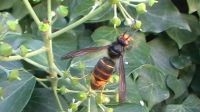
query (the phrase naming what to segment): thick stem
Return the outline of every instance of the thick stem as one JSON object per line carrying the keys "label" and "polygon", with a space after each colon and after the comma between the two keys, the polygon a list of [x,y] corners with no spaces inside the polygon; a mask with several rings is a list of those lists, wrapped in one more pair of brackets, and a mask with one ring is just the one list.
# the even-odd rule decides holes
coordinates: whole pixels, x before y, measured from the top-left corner
{"label": "thick stem", "polygon": [[51,76],[50,80],[52,85],[53,92],[57,101],[58,105],[60,109],[60,111],[64,112],[64,110],[61,103],[59,98],[58,95],[57,90],[58,78],[56,77],[52,78]]}
{"label": "thick stem", "polygon": [[97,15],[98,14],[102,13],[104,10],[108,9],[108,8],[110,5],[108,1],[106,2],[98,8],[92,12],[86,15],[82,18],[75,22],[67,26],[60,30],[53,33],[52,32],[51,38],[57,37],[58,36],[71,29],[72,29],[88,20],[93,17]]}

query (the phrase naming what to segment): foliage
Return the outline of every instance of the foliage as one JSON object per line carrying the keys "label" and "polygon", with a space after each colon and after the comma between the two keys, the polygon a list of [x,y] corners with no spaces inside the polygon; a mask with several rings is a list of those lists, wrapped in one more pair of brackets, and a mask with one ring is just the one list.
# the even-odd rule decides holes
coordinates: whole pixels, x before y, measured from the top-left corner
{"label": "foliage", "polygon": [[[83,112],[146,112],[200,112],[200,88],[199,84],[200,72],[200,23],[199,19],[200,15],[200,0],[183,0],[180,2],[168,0],[70,0],[1,0],[0,9],[0,109],[1,112],[38,112],[42,111],[51,112],[72,112],[76,111]],[[118,87],[119,79],[117,72],[113,74],[109,82],[103,90],[92,90],[90,87],[90,74],[96,63],[100,58],[106,55],[106,51],[102,51],[67,60],[61,60],[61,57],[68,52],[83,48],[94,46],[103,46],[112,43],[123,31],[133,36],[134,40],[130,49],[125,52],[124,56],[127,88],[126,101],[122,103],[118,101]]]}

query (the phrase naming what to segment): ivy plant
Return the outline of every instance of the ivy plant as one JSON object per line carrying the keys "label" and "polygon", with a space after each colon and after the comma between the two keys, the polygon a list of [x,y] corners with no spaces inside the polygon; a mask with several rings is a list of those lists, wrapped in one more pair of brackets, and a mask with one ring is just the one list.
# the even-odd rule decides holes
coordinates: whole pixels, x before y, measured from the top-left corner
{"label": "ivy plant", "polygon": [[[173,0],[1,0],[0,9],[0,111],[3,112],[87,112],[163,112],[200,112],[200,84],[199,80],[200,76],[200,23],[199,19],[200,15],[200,0],[183,0],[179,1]],[[124,61],[126,80],[126,99],[123,103],[118,100],[119,94],[118,90],[120,78],[117,70],[113,73],[108,82],[102,90],[93,90],[90,86],[91,73],[98,60],[107,55],[105,50],[66,60],[61,60],[62,56],[71,51],[75,51],[83,48],[96,47],[108,45],[115,41],[123,33],[130,34],[133,40],[130,48],[124,53]]]}

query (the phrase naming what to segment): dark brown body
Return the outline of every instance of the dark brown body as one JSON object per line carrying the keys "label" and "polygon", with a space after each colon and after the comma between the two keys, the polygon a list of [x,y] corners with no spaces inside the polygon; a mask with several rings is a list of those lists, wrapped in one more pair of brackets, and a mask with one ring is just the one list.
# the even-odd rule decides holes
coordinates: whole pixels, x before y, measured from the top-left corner
{"label": "dark brown body", "polygon": [[91,80],[91,88],[94,89],[102,89],[104,86],[108,81],[112,74],[114,70],[115,64],[112,60],[106,57],[103,57],[103,58],[99,60],[94,69],[92,73]]}

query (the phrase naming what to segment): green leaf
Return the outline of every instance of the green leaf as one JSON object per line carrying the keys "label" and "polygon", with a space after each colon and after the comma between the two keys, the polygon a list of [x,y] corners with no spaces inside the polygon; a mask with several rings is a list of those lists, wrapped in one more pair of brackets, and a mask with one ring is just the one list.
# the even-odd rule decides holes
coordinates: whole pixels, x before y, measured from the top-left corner
{"label": "green leaf", "polygon": [[74,32],[69,32],[65,33],[62,35],[54,39],[53,46],[54,49],[53,50],[55,58],[56,66],[57,64],[59,68],[64,70],[65,69],[66,69],[69,63],[67,62],[70,60],[61,60],[61,56],[71,51],[72,51],[76,50],[78,45],[77,44],[77,36],[78,35],[74,34]]}
{"label": "green leaf", "polygon": [[[56,100],[54,95],[52,91],[42,88],[36,88],[33,92],[33,93],[30,100],[27,105],[22,112],[40,112],[42,110],[44,112],[58,112],[60,111]],[[64,98],[59,95],[59,99],[60,99],[62,106],[63,104],[64,109],[67,109],[68,104]]]}
{"label": "green leaf", "polygon": [[184,56],[180,55],[182,56],[177,56],[171,57],[170,61],[173,66],[174,67],[178,69],[182,69],[186,67],[191,65],[192,63],[191,59],[189,58],[191,57]]}
{"label": "green leaf", "polygon": [[92,6],[94,5],[94,1],[92,0],[73,0],[71,4],[70,5],[70,10],[69,8],[70,12],[70,19],[72,20],[82,15],[87,15],[85,14],[89,13],[90,10],[92,10]]}
{"label": "green leaf", "polygon": [[[196,68],[195,74],[193,70],[193,74],[189,74],[187,75],[192,75],[193,77],[193,79],[191,83],[190,82],[190,86],[193,92],[199,94],[200,94],[200,85],[199,87],[200,83],[200,80],[199,82],[200,74],[199,76],[200,72],[200,68],[198,65]],[[190,71],[191,71],[191,70],[190,69]]]}
{"label": "green leaf", "polygon": [[142,30],[145,32],[154,32],[158,33],[170,28],[174,27],[176,28],[190,30],[189,26],[188,25],[174,5],[173,5],[171,1],[167,0],[158,0],[160,1],[149,9],[148,8],[147,13],[144,14],[139,17],[139,18],[142,22],[143,25]]}
{"label": "green leaf", "polygon": [[189,95],[186,100],[183,100],[185,101],[181,104],[171,104],[167,105],[164,111],[165,112],[199,112],[200,110],[200,100],[197,96],[193,95]]}
{"label": "green leaf", "polygon": [[175,94],[173,98],[175,99],[182,95],[183,93],[187,91],[187,86],[185,82],[183,82],[185,81],[181,79],[177,79],[176,77],[168,75],[167,80],[167,84],[168,86],[174,93]]}
{"label": "green leaf", "polygon": [[95,31],[91,36],[94,41],[94,42],[103,41],[112,41],[110,42],[116,41],[116,40],[119,35],[119,31],[118,33],[116,29],[112,27],[103,26],[101,27],[100,27],[97,29]]}
{"label": "green leaf", "polygon": [[171,75],[177,76],[178,74],[178,70],[171,66],[170,61],[169,62],[170,57],[177,55],[178,55],[178,50],[176,45],[175,42],[174,42],[166,37],[162,36],[161,37],[154,39],[151,41],[147,43],[150,45],[151,51],[150,53],[154,61],[155,65],[163,71],[168,74],[173,74]]}
{"label": "green leaf", "polygon": [[151,65],[144,65],[134,70],[133,75],[139,76],[138,77],[136,81],[136,84],[139,90],[140,94],[145,102],[146,100],[147,102],[148,108],[150,109],[155,105],[165,100],[169,97],[169,92],[166,87],[165,84],[165,82],[166,74],[165,74],[155,67]]}
{"label": "green leaf", "polygon": [[189,9],[189,12],[190,14],[200,9],[200,1],[198,0],[187,0],[188,5]]}
{"label": "green leaf", "polygon": [[11,8],[13,5],[17,0],[1,0],[0,9],[1,10],[3,10]]}
{"label": "green leaf", "polygon": [[[15,4],[14,4],[12,8],[13,8],[12,13],[12,14],[14,17],[19,19],[19,20],[26,16],[29,12],[28,11],[25,6],[24,2],[21,0],[17,0]],[[25,10],[20,10],[23,9]]]}
{"label": "green leaf", "polygon": [[200,23],[198,21],[196,17],[187,15],[183,15],[184,19],[186,20],[190,27],[191,31],[180,29],[176,28],[172,28],[168,30],[167,29],[167,34],[174,40],[175,40],[179,47],[180,48],[182,48],[182,46],[191,42],[195,41],[198,37],[199,34],[200,36],[200,26],[199,28]]}
{"label": "green leaf", "polygon": [[114,107],[114,112],[149,112],[148,109],[143,106],[142,106],[138,104],[122,104],[124,105],[120,105],[115,108]]}
{"label": "green leaf", "polygon": [[36,82],[34,77],[29,73],[24,71],[19,71],[21,79],[20,81],[17,80],[12,82],[6,81],[8,80],[0,81],[1,88],[2,87],[3,87],[5,91],[4,100],[1,100],[0,103],[0,110],[3,112],[21,112],[22,110],[26,105],[30,98],[34,87]]}
{"label": "green leaf", "polygon": [[141,96],[137,87],[137,86],[133,80],[131,80],[131,77],[127,77],[126,80],[127,91],[126,89],[127,93],[126,99],[127,101],[126,102],[132,103],[136,103],[136,104],[140,102],[141,100],[142,102],[142,96]]}
{"label": "green leaf", "polygon": [[112,20],[111,19],[113,16],[113,12],[112,8],[111,8],[107,9],[107,10],[100,13],[94,17],[89,19],[87,22],[88,23],[94,23],[95,21],[95,23],[104,21],[108,20]]}
{"label": "green leaf", "polygon": [[172,28],[168,30],[167,29],[167,34],[174,40],[176,41],[180,49],[181,47],[182,49],[182,46],[191,42],[195,40],[196,40],[197,36],[193,33],[189,31],[185,30],[181,30],[177,28]]}
{"label": "green leaf", "polygon": [[132,73],[133,70],[145,64],[152,64],[153,62],[152,58],[150,54],[150,48],[146,42],[145,39],[144,35],[139,33],[134,33],[136,34],[130,34],[133,38],[133,43],[131,44],[131,48],[126,50],[125,53],[124,58],[125,66],[125,70],[127,75],[131,73]]}

